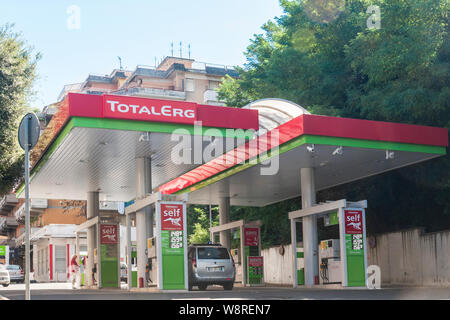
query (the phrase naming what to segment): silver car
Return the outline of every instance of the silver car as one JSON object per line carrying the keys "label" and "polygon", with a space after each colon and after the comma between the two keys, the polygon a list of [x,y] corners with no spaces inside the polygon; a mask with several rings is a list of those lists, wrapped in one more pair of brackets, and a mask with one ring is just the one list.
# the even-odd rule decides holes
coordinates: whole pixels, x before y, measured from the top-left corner
{"label": "silver car", "polygon": [[0,265],[0,284],[4,286],[5,287],[9,286],[10,282],[10,278],[9,273],[5,265],[1,264]]}
{"label": "silver car", "polygon": [[192,290],[192,286],[197,286],[201,290],[206,290],[208,285],[219,285],[223,286],[225,290],[232,290],[235,279],[235,267],[234,262],[227,248],[220,245],[213,245],[203,244],[201,245],[193,245],[189,247],[188,252],[189,290]]}
{"label": "silver car", "polygon": [[24,282],[24,273],[22,269],[19,265],[7,265],[6,267],[9,273],[11,283],[12,282],[17,282],[21,283]]}

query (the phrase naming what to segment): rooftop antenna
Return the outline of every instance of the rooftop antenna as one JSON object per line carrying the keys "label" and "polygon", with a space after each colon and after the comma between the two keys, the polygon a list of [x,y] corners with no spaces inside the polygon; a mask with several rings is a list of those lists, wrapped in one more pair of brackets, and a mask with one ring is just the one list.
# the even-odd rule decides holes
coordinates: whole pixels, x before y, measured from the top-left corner
{"label": "rooftop antenna", "polygon": [[191,46],[192,45],[188,44],[188,51],[189,59],[191,59]]}
{"label": "rooftop antenna", "polygon": [[180,58],[182,58],[182,43],[180,40]]}
{"label": "rooftop antenna", "polygon": [[171,55],[173,58],[174,55],[173,42],[171,42]]}
{"label": "rooftop antenna", "polygon": [[119,61],[119,65],[121,71],[122,69],[122,60],[120,56],[118,56]]}
{"label": "rooftop antenna", "polygon": [[154,57],[155,63],[155,69],[157,66],[157,57],[156,56]]}

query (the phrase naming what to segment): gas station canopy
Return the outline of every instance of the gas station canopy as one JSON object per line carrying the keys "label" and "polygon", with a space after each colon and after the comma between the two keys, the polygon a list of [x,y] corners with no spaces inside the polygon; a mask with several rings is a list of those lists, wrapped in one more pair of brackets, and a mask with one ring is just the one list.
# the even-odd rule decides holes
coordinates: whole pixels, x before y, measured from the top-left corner
{"label": "gas station canopy", "polygon": [[[301,195],[300,168],[315,168],[316,190],[321,190],[444,155],[448,144],[448,129],[404,124],[311,115],[304,109],[288,101],[277,99],[259,100],[241,109],[235,108],[198,105],[194,103],[140,98],[124,96],[69,94],[33,150],[30,194],[32,198],[63,199],[86,199],[86,191],[99,191],[102,199],[112,201],[129,201],[136,196],[134,158],[151,157],[152,189],[165,194],[177,194],[189,192],[189,202],[199,204],[217,204],[220,197],[231,197],[231,205],[263,206]],[[192,148],[202,150],[219,140],[224,145],[223,153],[216,154],[210,159],[194,159],[195,152],[186,148],[177,152],[191,151],[189,161],[179,164],[172,154],[179,144],[171,134],[178,129],[191,141]],[[239,130],[232,132],[226,129],[249,129],[258,134],[250,137]],[[194,126],[199,120],[203,125],[199,133]],[[23,190],[19,189],[18,194],[23,197]],[[206,136],[213,139],[201,139]]]}
{"label": "gas station canopy", "polygon": [[[413,125],[311,115],[305,113],[268,132],[224,155],[194,169],[159,188],[161,193],[176,194],[189,192],[189,202],[199,204],[217,204],[220,197],[230,197],[230,205],[253,206],[263,206],[301,195],[300,168],[315,168],[315,191],[325,189],[444,155],[448,144],[448,136],[447,129]],[[276,174],[263,175],[261,170],[272,166],[279,169]],[[272,155],[265,154],[271,149]],[[279,139],[271,139],[275,134]]]}
{"label": "gas station canopy", "polygon": [[[99,191],[103,201],[128,201],[136,197],[135,184],[135,159],[141,157],[152,157],[152,185],[156,187],[202,164],[202,159],[196,159],[194,150],[178,150],[174,156],[172,154],[181,141],[173,139],[172,133],[177,132],[191,142],[192,148],[199,145],[202,150],[213,141],[220,139],[225,150],[229,150],[251,138],[258,127],[257,111],[202,105],[194,103],[108,95],[100,96],[70,93],[62,103],[58,111],[40,138],[31,155],[32,169],[31,173],[30,196],[36,198],[86,200],[86,191]],[[174,163],[171,158],[177,159],[177,154],[188,153],[188,160],[181,163]],[[23,186],[17,192],[19,196],[23,196]],[[203,127],[193,126],[200,123]]]}

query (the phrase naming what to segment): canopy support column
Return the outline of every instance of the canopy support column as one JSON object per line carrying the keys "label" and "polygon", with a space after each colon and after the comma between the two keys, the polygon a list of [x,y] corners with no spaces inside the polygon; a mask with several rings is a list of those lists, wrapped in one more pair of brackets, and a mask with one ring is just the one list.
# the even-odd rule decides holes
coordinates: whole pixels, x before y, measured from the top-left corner
{"label": "canopy support column", "polygon": [[[136,212],[136,241],[137,261],[138,283],[138,287],[147,287],[148,285],[146,279],[146,267],[148,259],[146,250],[147,248],[148,229],[153,230],[153,220],[151,216],[151,207],[146,207]],[[151,158],[138,158],[135,160],[136,178],[136,201],[144,198],[151,193]],[[150,218],[150,222],[146,221]],[[130,246],[129,251],[132,250]]]}
{"label": "canopy support column", "polygon": [[[317,217],[313,215],[302,218],[303,242],[304,251],[305,273],[305,286],[312,286],[315,284],[315,280],[319,273],[318,256],[318,245],[317,222]],[[301,168],[301,187],[302,209],[305,209],[311,207],[316,204],[314,169],[312,168]],[[293,251],[296,252],[296,244],[293,244]]]}
{"label": "canopy support column", "polygon": [[[89,287],[94,286],[93,275],[93,271],[95,262],[94,259],[94,250],[97,249],[97,262],[100,255],[99,248],[97,248],[97,225],[95,224],[87,228],[88,259],[87,260],[87,283]],[[96,192],[87,192],[87,220],[94,218],[99,216],[99,192],[95,191]],[[100,287],[100,269],[101,268],[97,267],[97,278],[98,282],[97,286]]]}
{"label": "canopy support column", "polygon": [[[219,202],[219,225],[221,225],[226,224],[230,222],[230,197],[220,197]],[[231,230],[220,231],[220,243],[225,247],[230,250],[231,248]]]}

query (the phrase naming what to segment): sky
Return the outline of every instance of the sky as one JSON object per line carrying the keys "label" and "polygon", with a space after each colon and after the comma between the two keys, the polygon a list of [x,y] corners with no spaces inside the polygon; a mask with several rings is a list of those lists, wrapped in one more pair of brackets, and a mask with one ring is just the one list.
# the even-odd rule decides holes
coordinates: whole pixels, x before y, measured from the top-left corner
{"label": "sky", "polygon": [[188,58],[188,43],[191,47],[191,58],[197,61],[234,66],[245,64],[244,52],[254,34],[263,33],[261,26],[266,22],[282,14],[278,0],[193,0],[189,1],[175,0],[129,0],[125,1],[105,0],[14,0],[0,0],[0,25],[7,23],[15,24],[14,31],[22,33],[22,37],[35,53],[39,52],[43,55],[37,67],[38,78],[34,87],[36,95],[31,101],[31,107],[41,109],[46,105],[56,102],[58,96],[64,85],[84,81],[89,74],[110,74],[112,70],[119,67],[119,55],[124,69],[133,70],[138,65],[155,66],[155,56],[158,61],[171,54],[171,43],[174,42],[174,56],[179,56],[180,40],[182,44],[183,57]]}

